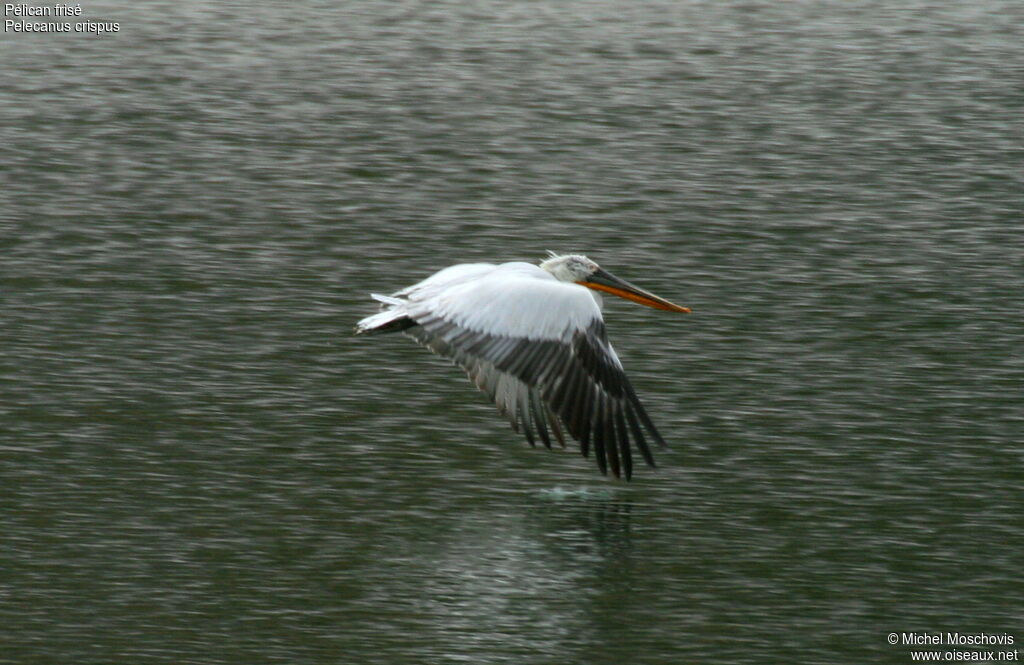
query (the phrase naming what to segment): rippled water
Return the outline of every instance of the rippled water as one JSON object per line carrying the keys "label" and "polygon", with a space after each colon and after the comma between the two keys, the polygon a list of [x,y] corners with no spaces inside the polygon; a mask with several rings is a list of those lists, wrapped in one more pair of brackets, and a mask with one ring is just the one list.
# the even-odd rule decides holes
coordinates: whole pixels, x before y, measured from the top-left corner
{"label": "rippled water", "polygon": [[[485,2],[83,3],[87,16],[121,23],[113,36],[3,34],[0,80],[0,384],[0,608],[5,658],[17,663],[450,663],[911,662],[907,647],[887,645],[890,631],[1008,632],[1024,642],[1021,305],[1024,290],[1021,3],[995,0],[973,3]],[[647,407],[672,446],[628,485],[605,480],[578,453],[528,449],[458,372],[401,337],[352,338],[353,322],[373,309],[366,292],[395,290],[455,261],[535,259],[548,249],[584,251],[621,276],[696,310],[683,317],[607,302],[609,332]]]}

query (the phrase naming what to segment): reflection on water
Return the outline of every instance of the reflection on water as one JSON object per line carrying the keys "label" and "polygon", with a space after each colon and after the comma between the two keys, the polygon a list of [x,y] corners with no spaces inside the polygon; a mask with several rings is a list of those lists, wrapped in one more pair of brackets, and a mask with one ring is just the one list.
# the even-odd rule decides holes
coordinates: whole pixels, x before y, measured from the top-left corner
{"label": "reflection on water", "polygon": [[[394,612],[400,624],[414,631],[407,646],[410,657],[425,650],[436,657],[471,660],[478,652],[510,657],[580,653],[603,643],[602,626],[594,619],[609,602],[608,596],[627,593],[633,571],[629,536],[631,503],[613,498],[552,500],[544,496],[515,501],[514,509],[494,512],[466,511],[432,538],[429,546],[391,555],[383,565],[395,568],[395,577],[378,581],[365,601],[379,610]],[[410,593],[408,579],[416,579],[416,592]]]}

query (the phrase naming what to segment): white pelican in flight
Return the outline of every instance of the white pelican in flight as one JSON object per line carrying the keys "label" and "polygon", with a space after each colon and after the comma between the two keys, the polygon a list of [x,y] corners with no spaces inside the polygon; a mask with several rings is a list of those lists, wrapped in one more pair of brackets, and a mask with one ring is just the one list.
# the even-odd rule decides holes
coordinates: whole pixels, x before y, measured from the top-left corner
{"label": "white pelican in flight", "polygon": [[463,367],[476,386],[490,397],[517,432],[521,429],[532,447],[537,437],[550,449],[549,430],[564,448],[563,429],[579,442],[584,458],[592,447],[600,472],[630,479],[632,471],[631,439],[648,465],[656,466],[643,430],[662,448],[666,444],[640,403],[608,339],[601,313],[601,297],[593,291],[604,291],[663,311],[690,312],[688,308],[676,305],[610,274],[583,255],[552,255],[538,266],[520,261],[497,265],[481,263],[453,265],[390,296],[371,294],[383,304],[380,312],[358,321],[356,334],[402,331],[436,353]]}

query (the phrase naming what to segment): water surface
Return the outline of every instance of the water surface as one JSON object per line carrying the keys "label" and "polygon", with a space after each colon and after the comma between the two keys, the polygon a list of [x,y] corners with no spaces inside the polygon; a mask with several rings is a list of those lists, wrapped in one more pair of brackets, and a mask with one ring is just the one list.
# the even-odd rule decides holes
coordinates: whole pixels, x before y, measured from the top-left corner
{"label": "water surface", "polygon": [[[911,662],[907,647],[887,645],[890,631],[1008,632],[1022,641],[1022,296],[1021,4],[996,0],[972,3],[550,2],[337,3],[88,3],[88,16],[121,22],[116,35],[3,35],[0,99],[0,305],[0,475],[0,612],[7,660],[19,663],[818,663]],[[351,326],[374,308],[366,293],[395,290],[455,261],[537,260],[546,250],[583,251],[625,278],[695,310],[683,317],[608,301],[608,330],[646,406],[672,446],[628,485],[605,480],[576,452],[529,450],[455,369],[402,338],[352,338]]]}

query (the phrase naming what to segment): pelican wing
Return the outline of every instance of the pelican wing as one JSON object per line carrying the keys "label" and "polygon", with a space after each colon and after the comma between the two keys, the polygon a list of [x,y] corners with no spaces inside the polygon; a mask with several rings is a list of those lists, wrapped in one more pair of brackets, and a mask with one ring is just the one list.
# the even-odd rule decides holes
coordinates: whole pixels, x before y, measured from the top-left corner
{"label": "pelican wing", "polygon": [[655,466],[644,431],[660,446],[666,445],[641,405],[607,337],[599,306],[589,289],[557,280],[531,264],[504,264],[485,272],[475,272],[470,279],[450,281],[439,288],[408,289],[403,313],[414,323],[404,331],[428,348],[464,367],[472,381],[495,402],[500,412],[534,445],[537,438],[550,448],[552,436],[565,446],[563,430],[579,441],[584,457],[593,449],[600,472],[632,477],[632,444],[650,466]]}

